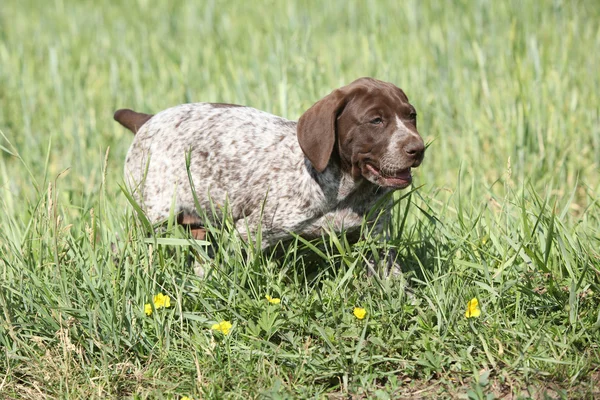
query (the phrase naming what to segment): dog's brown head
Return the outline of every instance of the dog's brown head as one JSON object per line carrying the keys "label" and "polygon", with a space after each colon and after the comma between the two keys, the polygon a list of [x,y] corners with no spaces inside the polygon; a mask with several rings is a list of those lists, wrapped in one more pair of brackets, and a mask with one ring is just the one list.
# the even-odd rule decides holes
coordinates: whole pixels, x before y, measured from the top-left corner
{"label": "dog's brown head", "polygon": [[363,177],[375,184],[386,187],[403,188],[412,182],[411,168],[418,167],[423,161],[425,146],[417,130],[417,114],[404,92],[392,84],[369,78],[361,78],[348,85],[336,90],[315,104],[301,116],[298,122],[298,140],[303,152],[317,171],[322,172],[327,166],[331,159],[339,163],[342,169],[349,172],[356,178]]}

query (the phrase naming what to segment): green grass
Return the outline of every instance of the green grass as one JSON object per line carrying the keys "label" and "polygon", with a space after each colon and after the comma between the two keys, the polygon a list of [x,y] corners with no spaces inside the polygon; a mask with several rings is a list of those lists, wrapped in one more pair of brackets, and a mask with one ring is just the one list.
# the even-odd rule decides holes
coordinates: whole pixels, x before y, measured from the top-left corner
{"label": "green grass", "polygon": [[[589,398],[600,396],[600,73],[600,7],[592,1],[347,1],[121,1],[4,1],[0,9],[0,392],[2,398],[234,398],[396,398],[449,397],[490,398],[494,396]],[[215,233],[222,245],[208,265],[206,279],[195,278],[189,255],[204,257],[205,247],[187,241],[177,228],[150,240],[121,190],[123,160],[133,137],[112,120],[112,111],[124,107],[152,113],[182,102],[213,101],[244,104],[294,119],[322,96],[362,75],[394,82],[404,89],[419,112],[419,132],[430,145],[414,180],[419,188],[396,206],[389,244],[370,239],[351,247],[335,234],[316,243],[294,242],[278,254],[260,251],[239,241],[228,229]],[[414,295],[406,297],[401,280],[366,277],[364,259],[371,250],[385,246],[397,247]],[[144,315],[144,307],[159,291],[171,297],[171,306]],[[481,302],[481,318],[465,319],[466,303],[474,296]],[[211,331],[211,325],[225,319],[234,324],[228,336]],[[362,322],[351,314],[355,305],[368,309]],[[281,305],[269,305],[266,294],[282,298]]]}

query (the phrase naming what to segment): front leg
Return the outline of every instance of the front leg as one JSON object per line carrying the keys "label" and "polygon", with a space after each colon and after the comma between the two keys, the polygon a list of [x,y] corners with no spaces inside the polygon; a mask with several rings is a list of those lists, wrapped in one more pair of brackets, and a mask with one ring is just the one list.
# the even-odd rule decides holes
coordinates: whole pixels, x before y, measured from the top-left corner
{"label": "front leg", "polygon": [[386,277],[398,277],[402,276],[402,270],[400,265],[396,262],[397,256],[397,250],[393,247],[388,247],[391,237],[390,233],[391,211],[393,203],[390,199],[381,210],[379,214],[374,221],[367,222],[366,226],[371,236],[383,242],[384,244],[377,254],[370,254],[367,264],[367,272],[369,276],[376,275]]}
{"label": "front leg", "polygon": [[397,250],[392,247],[387,247],[390,240],[389,228],[390,216],[388,210],[385,214],[381,215],[375,223],[370,226],[371,235],[376,237],[378,240],[383,241],[384,245],[379,250],[377,254],[371,253],[367,262],[367,272],[369,276],[375,275],[376,274],[381,277],[395,277],[403,275],[400,265],[396,262],[397,256]]}

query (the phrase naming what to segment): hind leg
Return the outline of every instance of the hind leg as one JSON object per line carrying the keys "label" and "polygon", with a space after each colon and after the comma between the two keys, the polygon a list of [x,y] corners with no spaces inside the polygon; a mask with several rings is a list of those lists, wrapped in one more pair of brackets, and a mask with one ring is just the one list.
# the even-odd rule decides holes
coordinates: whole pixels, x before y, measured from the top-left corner
{"label": "hind leg", "polygon": [[197,240],[204,240],[206,237],[206,231],[203,226],[202,222],[198,216],[185,212],[181,212],[177,218],[177,223],[182,226],[191,233],[192,237]]}

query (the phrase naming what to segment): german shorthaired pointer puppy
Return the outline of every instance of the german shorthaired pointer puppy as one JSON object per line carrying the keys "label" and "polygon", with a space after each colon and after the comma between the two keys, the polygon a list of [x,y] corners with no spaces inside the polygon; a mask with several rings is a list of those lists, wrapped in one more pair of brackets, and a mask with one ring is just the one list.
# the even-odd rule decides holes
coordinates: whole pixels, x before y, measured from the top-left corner
{"label": "german shorthaired pointer puppy", "polygon": [[142,114],[127,109],[116,111],[114,119],[136,134],[125,162],[125,178],[128,186],[151,222],[159,222],[168,218],[174,205],[179,222],[192,228],[194,237],[203,238],[202,221],[197,213],[189,175],[200,207],[211,219],[219,219],[226,204],[238,231],[244,239],[252,238],[257,228],[261,224],[263,248],[292,237],[292,232],[306,238],[318,237],[325,231],[357,231],[372,207],[388,192],[409,186],[412,180],[411,169],[420,165],[423,159],[425,146],[417,131],[417,114],[404,92],[392,84],[369,78],[361,78],[331,93],[316,103],[303,114],[297,123],[249,107],[216,103],[199,103],[179,105],[154,115]]}

